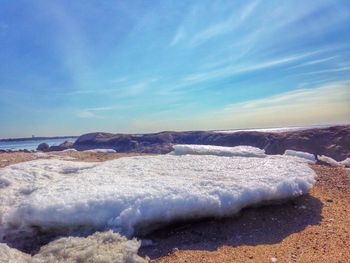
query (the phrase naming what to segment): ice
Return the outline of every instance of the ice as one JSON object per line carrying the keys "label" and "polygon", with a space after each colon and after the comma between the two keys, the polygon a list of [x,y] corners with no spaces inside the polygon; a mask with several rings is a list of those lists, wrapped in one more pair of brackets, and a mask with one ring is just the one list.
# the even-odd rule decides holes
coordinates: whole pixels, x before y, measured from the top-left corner
{"label": "ice", "polygon": [[173,145],[174,150],[169,154],[178,155],[207,155],[226,156],[230,157],[234,156],[249,157],[266,157],[264,150],[257,148],[249,146],[224,147],[220,146],[204,145],[179,145]]}
{"label": "ice", "polygon": [[61,152],[77,152],[77,150],[73,148],[69,148],[71,149],[66,149]]}
{"label": "ice", "polygon": [[84,152],[100,153],[116,153],[116,150],[112,149],[92,149],[90,150],[85,150]]}
{"label": "ice", "polygon": [[34,156],[39,158],[43,158],[48,157],[48,154],[47,154],[43,152],[36,152],[32,154],[34,155]]}
{"label": "ice", "polygon": [[340,163],[346,167],[350,167],[350,158],[346,158],[346,159],[340,162]]}
{"label": "ice", "polygon": [[61,238],[42,247],[39,252],[33,256],[23,253],[16,249],[11,248],[5,244],[0,244],[0,263],[5,262],[21,263],[28,262],[36,263],[59,262],[112,262],[118,262],[143,263],[148,262],[136,254],[140,246],[140,242],[135,239],[129,240],[119,234],[109,231],[103,233],[97,232],[94,234],[85,238],[83,237],[75,237]]}
{"label": "ice", "polygon": [[301,158],[308,160],[313,163],[317,162],[316,161],[314,154],[309,153],[305,152],[298,151],[292,150],[286,150],[284,154],[284,155],[289,156],[293,156]]}
{"label": "ice", "polygon": [[64,235],[84,231],[89,233],[110,229],[128,236],[138,233],[146,233],[166,223],[177,220],[183,220],[207,217],[220,217],[234,214],[244,207],[269,201],[295,197],[307,193],[315,181],[315,175],[312,169],[303,161],[298,158],[286,156],[268,156],[264,158],[250,157],[224,157],[212,155],[155,155],[153,156],[139,156],[122,158],[100,163],[73,162],[54,159],[42,159],[16,164],[0,169],[0,179],[4,182],[0,190],[0,240],[10,243],[14,240],[25,240],[23,235],[35,237],[37,232]]}
{"label": "ice", "polygon": [[341,164],[335,160],[330,157],[323,155],[318,155],[317,157],[319,158],[317,159],[328,164],[331,166],[336,167],[341,166]]}

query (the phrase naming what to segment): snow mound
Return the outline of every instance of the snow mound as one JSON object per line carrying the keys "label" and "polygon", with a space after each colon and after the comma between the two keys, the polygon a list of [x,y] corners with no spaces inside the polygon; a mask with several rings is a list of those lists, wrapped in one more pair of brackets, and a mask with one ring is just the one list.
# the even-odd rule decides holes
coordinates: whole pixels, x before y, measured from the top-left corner
{"label": "snow mound", "polygon": [[119,262],[141,263],[148,262],[136,254],[140,246],[140,242],[135,239],[129,240],[119,234],[109,231],[104,233],[98,232],[85,238],[81,237],[75,237],[61,238],[46,245],[41,248],[38,254],[33,257],[18,250],[9,247],[5,244],[0,244],[0,262],[14,262],[18,263],[31,262],[35,263],[54,262]]}
{"label": "snow mound", "polygon": [[261,149],[249,146],[224,147],[223,146],[201,145],[188,145],[182,144],[172,146],[175,149],[169,154],[178,155],[188,155],[186,154],[195,155],[206,155],[225,156],[230,157],[234,156],[249,157],[265,157],[265,151]]}
{"label": "snow mound", "polygon": [[23,253],[17,249],[11,248],[7,245],[3,243],[0,243],[0,263],[38,263],[43,261],[36,261],[28,254]]}
{"label": "snow mound", "polygon": [[319,156],[321,155],[316,156],[319,158],[317,159],[328,164],[331,166],[336,167],[341,166],[341,163],[338,162],[330,157],[323,155]]}
{"label": "snow mound", "polygon": [[165,223],[176,220],[183,220],[207,217],[220,217],[234,214],[244,207],[268,201],[295,197],[308,192],[315,182],[315,174],[309,166],[298,158],[286,156],[268,156],[264,158],[248,157],[223,157],[208,155],[159,155],[127,157],[99,163],[72,162],[54,159],[42,159],[16,164],[0,169],[0,178],[4,183],[0,190],[0,241],[9,243],[25,239],[24,235],[35,237],[37,233],[49,233],[53,235],[67,235],[78,232],[90,233],[110,229],[128,236],[138,233],[146,233]]}
{"label": "snow mound", "polygon": [[305,159],[312,162],[313,163],[317,162],[316,161],[316,160],[314,155],[310,153],[298,151],[292,150],[286,150],[284,154],[284,155],[289,156],[293,156]]}
{"label": "snow mound", "polygon": [[43,152],[36,152],[33,154],[35,157],[42,158],[48,157],[48,154],[47,154]]}
{"label": "snow mound", "polygon": [[66,149],[60,152],[77,152],[77,150],[73,148],[69,148],[71,149]]}
{"label": "snow mound", "polygon": [[112,149],[94,149],[90,150],[86,150],[82,152],[85,152],[100,153],[116,153],[116,150]]}
{"label": "snow mound", "polygon": [[350,158],[346,158],[346,159],[340,162],[340,163],[346,167],[350,167]]}

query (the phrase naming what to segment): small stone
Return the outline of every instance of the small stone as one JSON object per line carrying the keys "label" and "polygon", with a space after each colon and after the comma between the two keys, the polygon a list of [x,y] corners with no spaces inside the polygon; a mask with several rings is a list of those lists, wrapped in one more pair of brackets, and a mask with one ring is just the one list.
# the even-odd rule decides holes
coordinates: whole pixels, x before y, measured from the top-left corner
{"label": "small stone", "polygon": [[272,256],[271,261],[272,263],[276,263],[277,262],[277,258],[273,257]]}

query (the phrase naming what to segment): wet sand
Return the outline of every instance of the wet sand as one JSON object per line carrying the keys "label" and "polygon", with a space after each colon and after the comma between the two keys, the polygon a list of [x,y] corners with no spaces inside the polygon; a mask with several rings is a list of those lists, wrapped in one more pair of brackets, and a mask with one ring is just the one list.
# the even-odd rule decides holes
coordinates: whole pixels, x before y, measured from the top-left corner
{"label": "wet sand", "polygon": [[[140,254],[149,256],[153,262],[350,262],[350,169],[328,167],[317,165],[311,165],[318,175],[317,182],[309,194],[281,204],[245,209],[237,216],[224,219],[210,219],[189,223],[181,223],[164,228],[142,238],[152,240],[154,244],[140,248]],[[42,158],[60,158],[69,160],[90,161],[103,161],[136,154],[100,153],[72,152],[55,152],[40,156],[32,153],[17,153],[0,153],[0,167],[15,163]]]}

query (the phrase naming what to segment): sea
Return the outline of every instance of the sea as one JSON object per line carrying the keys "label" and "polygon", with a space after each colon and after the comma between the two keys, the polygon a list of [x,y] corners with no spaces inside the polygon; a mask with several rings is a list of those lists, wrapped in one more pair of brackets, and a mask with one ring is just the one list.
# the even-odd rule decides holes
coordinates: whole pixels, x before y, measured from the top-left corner
{"label": "sea", "polygon": [[67,137],[62,138],[46,138],[41,139],[37,138],[29,139],[22,139],[7,141],[0,141],[0,150],[25,150],[23,149],[30,150],[36,150],[37,146],[42,143],[46,143],[50,146],[57,146],[67,140],[71,140],[72,142],[76,142],[75,141],[78,137]]}

